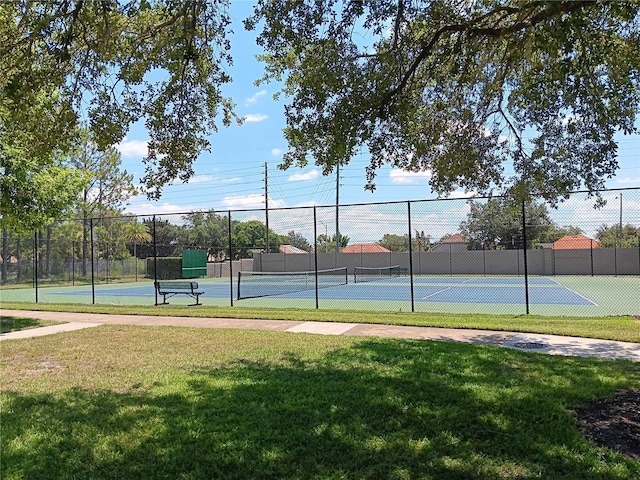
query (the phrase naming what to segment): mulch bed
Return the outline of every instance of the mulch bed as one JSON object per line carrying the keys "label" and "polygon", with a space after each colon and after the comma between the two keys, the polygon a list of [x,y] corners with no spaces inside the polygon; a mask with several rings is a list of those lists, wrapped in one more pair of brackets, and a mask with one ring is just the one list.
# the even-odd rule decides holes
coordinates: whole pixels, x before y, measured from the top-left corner
{"label": "mulch bed", "polygon": [[619,392],[608,398],[594,401],[577,408],[574,413],[578,421],[579,427],[584,437],[598,445],[624,454],[635,460],[640,461],[640,389],[635,389]]}

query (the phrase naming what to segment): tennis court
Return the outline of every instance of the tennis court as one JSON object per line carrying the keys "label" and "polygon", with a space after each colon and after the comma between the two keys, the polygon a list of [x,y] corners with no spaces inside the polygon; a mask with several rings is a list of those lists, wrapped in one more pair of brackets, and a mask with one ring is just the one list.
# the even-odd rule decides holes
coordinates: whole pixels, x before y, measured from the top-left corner
{"label": "tennis court", "polygon": [[[507,276],[413,276],[413,285],[409,276],[381,277],[355,282],[353,275],[334,274],[319,277],[318,300],[319,308],[331,309],[394,311],[410,311],[412,307],[412,289],[414,311],[465,313],[494,313],[521,314],[525,311],[526,294],[524,277]],[[639,277],[539,277],[528,278],[531,314],[584,316],[640,314]],[[199,290],[204,292],[200,300],[207,306],[256,306],[278,308],[316,308],[315,277],[301,271],[299,275],[263,275],[240,283],[240,289],[248,298],[238,299],[238,279],[198,279]],[[38,292],[40,303],[91,303],[95,297],[95,303],[142,305],[155,304],[155,292],[152,281],[125,284],[96,285],[93,291],[90,285],[70,287],[41,287]],[[2,298],[7,301],[35,301],[34,289],[2,290]],[[187,305],[192,300],[184,295],[170,299],[170,304]]]}

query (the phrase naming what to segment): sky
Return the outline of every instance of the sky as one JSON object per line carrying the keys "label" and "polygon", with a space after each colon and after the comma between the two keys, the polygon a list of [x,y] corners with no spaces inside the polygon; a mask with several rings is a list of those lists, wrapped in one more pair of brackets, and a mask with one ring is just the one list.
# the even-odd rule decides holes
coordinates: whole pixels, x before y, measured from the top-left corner
{"label": "sky", "polygon": [[[266,169],[269,209],[316,205],[352,204],[434,199],[437,195],[428,186],[429,177],[427,173],[407,173],[387,166],[379,170],[374,193],[365,190],[365,167],[369,164],[366,154],[353,158],[349,164],[340,168],[339,196],[335,194],[338,181],[336,173],[324,177],[320,168],[311,163],[305,168],[292,167],[284,172],[277,167],[287,146],[281,130],[285,125],[284,113],[285,97],[276,102],[272,96],[280,89],[277,84],[255,85],[255,81],[263,75],[263,66],[255,57],[261,50],[255,43],[256,32],[246,32],[240,22],[252,13],[253,1],[232,0],[230,10],[234,22],[231,52],[234,58],[234,65],[228,69],[234,81],[223,88],[223,93],[233,98],[236,105],[236,113],[246,119],[241,126],[222,127],[211,136],[212,151],[202,153],[194,165],[195,174],[185,186],[179,182],[165,187],[161,199],[152,202],[143,195],[132,197],[124,212],[139,215],[167,214],[198,210],[214,210],[220,212],[230,210],[259,209],[265,207],[265,173]],[[606,183],[608,188],[640,187],[640,135],[620,136],[619,140],[619,170],[617,176]],[[128,133],[126,137],[117,147],[122,156],[122,168],[138,179],[145,173],[141,158],[146,154],[148,137],[143,127],[137,124]],[[604,211],[594,212],[592,202],[588,205],[581,201],[574,206],[574,213],[562,213],[568,218],[586,215],[590,224],[612,222],[618,218],[619,205],[612,201]],[[640,211],[640,193],[625,199],[624,210]],[[465,198],[464,192],[452,192],[451,198]],[[448,230],[456,230],[452,224]]]}

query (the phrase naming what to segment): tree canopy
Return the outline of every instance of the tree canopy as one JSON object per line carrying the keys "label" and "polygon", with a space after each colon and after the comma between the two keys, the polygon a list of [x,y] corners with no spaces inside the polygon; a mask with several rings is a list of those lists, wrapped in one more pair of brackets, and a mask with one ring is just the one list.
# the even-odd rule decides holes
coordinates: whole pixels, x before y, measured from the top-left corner
{"label": "tree canopy", "polygon": [[158,198],[164,184],[176,179],[187,180],[193,175],[192,163],[202,151],[209,148],[208,134],[217,129],[218,120],[227,125],[234,118],[231,100],[222,97],[221,86],[231,80],[225,68],[231,63],[228,39],[230,21],[225,2],[214,0],[61,0],[0,2],[0,158],[3,170],[16,143],[12,139],[15,132],[20,132],[19,145],[22,158],[38,159],[43,175],[50,166],[54,175],[58,166],[48,161],[55,152],[66,152],[80,120],[88,120],[98,147],[102,149],[120,142],[134,122],[144,121],[150,139],[143,182],[150,198]]}
{"label": "tree canopy", "polygon": [[[523,249],[522,214],[522,206],[508,198],[493,198],[484,203],[475,201],[470,202],[470,210],[466,220],[461,223],[460,230],[464,237],[469,240],[468,248],[472,250],[485,249]],[[550,218],[545,205],[528,202],[525,205],[525,214],[527,233],[527,248],[535,248],[542,242],[552,242],[564,235],[567,230],[576,231],[570,227],[566,229],[558,229]]]}
{"label": "tree canopy", "polygon": [[[265,80],[281,80],[290,102],[285,108],[287,124],[284,134],[290,146],[281,166],[306,165],[310,158],[327,173],[364,149],[370,154],[367,188],[374,189],[376,172],[384,163],[410,171],[431,171],[431,187],[442,195],[458,188],[479,193],[510,190],[518,196],[539,195],[552,202],[581,186],[596,193],[618,169],[614,134],[636,132],[635,123],[640,104],[640,5],[637,1],[501,0],[298,0],[258,0],[254,14],[244,22],[247,29],[261,29],[256,41],[264,48]],[[0,176],[2,221],[18,211],[33,212],[32,226],[63,213],[67,202],[83,189],[81,174],[61,164],[78,134],[77,125],[87,120],[99,150],[120,142],[134,123],[144,122],[149,138],[143,182],[148,197],[158,199],[164,185],[175,180],[189,181],[197,155],[210,148],[209,134],[237,119],[232,101],[222,95],[222,86],[231,81],[226,67],[232,64],[229,39],[231,21],[226,0],[50,0],[0,2]]]}
{"label": "tree canopy", "polygon": [[424,1],[404,0],[315,1],[259,0],[253,16],[246,21],[247,28],[262,28],[257,41],[265,49],[266,80],[284,81],[283,93],[288,96],[285,135],[289,145],[281,167],[306,166],[310,158],[328,174],[337,164],[344,165],[365,146],[370,156],[366,187],[374,190],[376,172],[384,163],[410,171],[431,171],[431,187],[442,195],[458,188],[478,193],[507,192],[520,198],[535,194],[553,202],[582,187],[596,194],[617,169],[615,133],[633,133],[640,102],[640,2],[563,1],[445,0]]}

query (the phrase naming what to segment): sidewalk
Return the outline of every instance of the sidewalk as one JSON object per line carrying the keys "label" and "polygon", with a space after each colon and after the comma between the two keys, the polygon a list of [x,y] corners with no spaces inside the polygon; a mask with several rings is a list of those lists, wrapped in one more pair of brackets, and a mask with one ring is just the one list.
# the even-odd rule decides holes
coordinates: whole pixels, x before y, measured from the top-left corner
{"label": "sidewalk", "polygon": [[332,335],[366,336],[456,342],[483,345],[499,346],[520,350],[556,355],[590,357],[609,359],[625,359],[640,362],[640,344],[636,343],[550,335],[480,330],[347,323],[311,322],[217,318],[201,318],[153,316],[114,315],[56,312],[22,311],[0,309],[0,316],[9,316],[68,322],[63,324],[0,334],[0,340],[20,339],[53,334],[107,324],[120,324],[154,326],[176,326],[206,328],[220,328],[266,330],[284,332]]}

